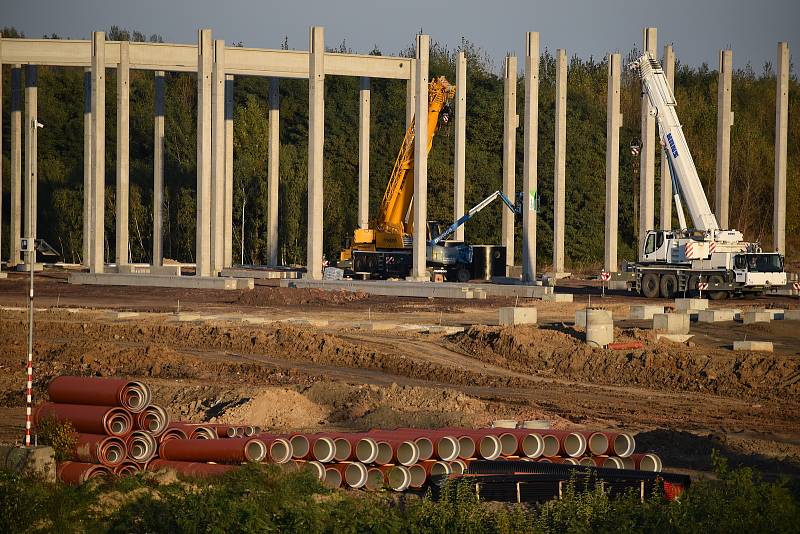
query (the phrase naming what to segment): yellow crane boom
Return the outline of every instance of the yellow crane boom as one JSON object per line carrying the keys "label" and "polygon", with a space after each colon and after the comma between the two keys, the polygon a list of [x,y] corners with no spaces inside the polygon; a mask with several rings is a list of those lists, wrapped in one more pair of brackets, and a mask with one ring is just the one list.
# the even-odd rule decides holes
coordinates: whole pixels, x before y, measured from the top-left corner
{"label": "yellow crane boom", "polygon": [[[350,247],[342,251],[340,260],[351,260],[352,250],[404,249],[404,240],[409,241],[414,229],[407,218],[414,194],[414,125],[415,117],[407,131],[397,157],[379,209],[378,216],[370,229],[356,229]],[[427,149],[430,150],[439,122],[440,115],[448,102],[455,96],[455,86],[449,83],[443,75],[431,81],[428,88],[428,108]]]}

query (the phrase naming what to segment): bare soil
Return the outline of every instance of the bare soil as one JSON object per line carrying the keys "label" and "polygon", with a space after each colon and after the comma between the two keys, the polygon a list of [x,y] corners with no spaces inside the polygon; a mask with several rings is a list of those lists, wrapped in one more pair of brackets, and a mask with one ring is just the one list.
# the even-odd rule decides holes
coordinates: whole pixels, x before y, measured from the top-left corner
{"label": "bare soil", "polygon": [[[756,466],[770,475],[800,475],[800,322],[780,321],[748,326],[738,323],[692,324],[693,340],[683,344],[656,342],[647,321],[627,321],[628,306],[644,301],[620,292],[601,298],[598,284],[570,282],[568,289],[576,294],[574,303],[546,303],[524,299],[472,301],[377,297],[364,294],[290,289],[261,285],[251,291],[225,291],[71,286],[58,274],[38,275],[34,382],[37,401],[45,398],[48,381],[59,374],[74,373],[101,376],[131,376],[153,385],[155,399],[175,417],[193,421],[250,422],[277,431],[413,426],[482,425],[499,418],[552,420],[554,427],[624,429],[636,432],[640,449],[660,452],[669,468],[693,472],[709,469],[711,449],[718,449],[737,463]],[[12,441],[20,438],[24,414],[24,363],[26,355],[26,279],[15,274],[0,283],[0,440]],[[642,341],[642,349],[615,351],[587,347],[572,323],[575,311],[584,307],[589,299],[615,313],[617,341]],[[535,306],[539,313],[539,326],[497,327],[497,307],[508,305]],[[729,307],[797,307],[797,299],[767,297],[712,304]],[[732,341],[743,338],[773,340],[775,353],[733,353]],[[448,336],[410,331],[402,327],[420,325],[464,326],[465,331]],[[301,318],[329,321],[325,328],[276,321]],[[141,311],[141,316],[126,320],[114,319],[107,310]],[[175,310],[200,313],[202,321],[178,322]],[[262,317],[264,324],[244,324],[242,317]],[[372,331],[358,328],[360,322],[386,327]]]}

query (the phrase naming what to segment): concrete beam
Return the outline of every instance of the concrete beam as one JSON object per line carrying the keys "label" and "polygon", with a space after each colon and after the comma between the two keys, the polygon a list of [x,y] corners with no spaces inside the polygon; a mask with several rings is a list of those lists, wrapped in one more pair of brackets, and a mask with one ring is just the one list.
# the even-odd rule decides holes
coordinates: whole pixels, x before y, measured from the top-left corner
{"label": "concrete beam", "polygon": [[211,215],[210,219],[211,233],[211,267],[212,273],[219,273],[224,266],[224,229],[225,154],[225,40],[214,40],[214,58],[212,70],[211,93],[211,109],[212,117],[211,124],[212,146],[211,203]]}
{"label": "concrete beam", "polygon": [[83,153],[83,264],[86,269],[91,268],[92,240],[92,220],[93,216],[92,203],[93,198],[92,189],[92,95],[92,76],[91,67],[84,70],[84,111],[83,116],[84,128]]}
{"label": "concrete beam", "polygon": [[[660,170],[660,227],[667,230],[672,229],[672,201],[673,203],[672,181],[667,160],[666,154],[663,150],[659,150],[661,159]],[[672,45],[666,45],[664,48],[664,56],[662,65],[669,87],[674,91],[675,56]]]}
{"label": "concrete beam", "polygon": [[428,35],[417,35],[416,42],[416,69],[415,108],[414,177],[413,223],[413,242],[412,246],[413,262],[412,270],[409,278],[416,280],[427,280],[426,257],[427,189],[428,151],[427,143],[428,135],[428,97],[429,53],[430,39]]}
{"label": "concrete beam", "polygon": [[197,81],[198,85],[197,124],[197,180],[196,193],[197,203],[196,226],[196,272],[198,276],[212,276],[211,239],[212,143],[212,105],[212,81],[213,47],[211,29],[203,29],[198,32]]}
{"label": "concrete beam", "polygon": [[118,266],[128,264],[129,260],[129,95],[130,91],[129,76],[129,42],[121,42],[120,47],[120,61],[117,68],[117,149],[116,172],[116,197],[115,201],[116,213],[116,262]]}
{"label": "concrete beam", "polygon": [[564,251],[565,231],[565,176],[566,154],[566,110],[567,88],[567,58],[565,49],[557,49],[556,57],[555,134],[554,183],[553,262],[552,270],[555,274],[564,272],[565,255]]}
{"label": "concrete beam", "polygon": [[370,146],[370,79],[363,76],[360,80],[359,103],[359,165],[358,188],[358,222],[359,228],[365,229],[369,227],[369,172],[370,160],[369,156]]}
{"label": "concrete beam", "polygon": [[[23,63],[58,66],[87,67],[91,65],[91,40],[4,39],[5,44],[0,52],[0,63]],[[227,69],[229,74],[293,78],[308,78],[308,52],[237,47],[229,50]],[[325,53],[325,60],[329,65],[329,74],[334,75],[396,79],[410,79],[413,68],[411,58],[335,53]],[[185,72],[196,72],[198,51],[196,44],[130,43],[130,67],[137,70],[159,70]],[[105,41],[106,68],[114,68],[119,62],[120,42]]]}
{"label": "concrete beam", "polygon": [[[453,221],[457,220],[464,215],[465,193],[465,167],[466,139],[465,135],[466,127],[466,100],[467,96],[466,75],[466,58],[464,52],[459,52],[456,59],[456,86],[454,128],[455,132],[454,161],[454,194]],[[453,239],[463,242],[465,233],[465,224],[456,229]]]}
{"label": "concrete beam", "polygon": [[105,73],[106,68],[105,59],[105,32],[93,32],[91,85],[92,93],[92,181],[90,202],[92,207],[90,253],[90,273],[102,273],[104,269],[104,224],[105,198],[104,194],[105,184]]}
{"label": "concrete beam", "polygon": [[[503,147],[503,180],[502,189],[509,199],[515,199],[516,163],[516,132],[518,121],[516,109],[517,91],[517,57],[508,55],[505,62],[504,91],[504,124]],[[506,249],[506,275],[514,265],[514,221],[514,214],[506,209],[502,209],[501,230],[501,243]]]}
{"label": "concrete beam", "polygon": [[523,190],[524,195],[522,210],[522,282],[531,283],[536,280],[536,230],[538,195],[538,176],[537,172],[538,158],[538,103],[539,81],[539,32],[526,32],[525,73],[525,105],[523,117],[524,139]]}
{"label": "concrete beam", "polygon": [[15,65],[11,71],[10,156],[10,240],[9,248],[10,252],[8,265],[9,269],[20,263],[20,245],[19,241],[22,236],[22,164],[21,156],[22,152],[22,114],[23,102],[22,71],[19,65]]}
{"label": "concrete beam", "polygon": [[788,131],[788,104],[789,82],[790,52],[787,42],[779,42],[777,48],[776,104],[775,158],[774,202],[773,225],[773,246],[774,250],[785,254],[786,249],[785,242],[786,215],[787,161]]}
{"label": "concrete beam", "polygon": [[[641,104],[641,138],[642,144],[640,154],[639,228],[639,245],[640,250],[648,230],[654,229],[654,184],[656,133],[655,126],[655,117],[650,114],[650,104],[647,96],[643,94]],[[657,29],[652,27],[643,29],[643,50],[649,53],[653,58],[657,57]]]}
{"label": "concrete beam", "polygon": [[715,189],[715,211],[718,222],[722,229],[729,229],[729,196],[730,164],[730,141],[731,127],[733,123],[733,113],[731,109],[731,95],[733,54],[731,49],[719,51],[719,60],[717,122],[716,172]]}
{"label": "concrete beam", "polygon": [[163,71],[156,71],[154,81],[154,156],[153,209],[153,249],[152,266],[163,266],[163,217],[162,213],[164,185],[165,121],[165,80]]}
{"label": "concrete beam", "polygon": [[323,233],[323,214],[324,204],[323,197],[324,99],[325,68],[324,27],[312,27],[310,31],[309,78],[309,106],[308,175],[308,201],[307,220],[308,218],[306,277],[313,280],[322,279]]}
{"label": "concrete beam", "polygon": [[619,134],[622,121],[622,115],[620,111],[621,55],[617,53],[612,53],[607,55],[608,67],[607,123],[606,178],[605,211],[605,237],[604,268],[605,272],[616,272],[618,268],[618,218],[619,200],[618,196],[619,186]]}
{"label": "concrete beam", "polygon": [[279,131],[280,101],[279,78],[271,78],[269,90],[269,125],[268,168],[268,237],[269,267],[276,267],[278,263],[278,245],[279,233],[278,229],[279,201],[279,156],[280,144]]}
{"label": "concrete beam", "polygon": [[25,237],[36,237],[37,209],[37,191],[38,187],[37,166],[37,156],[38,150],[36,140],[36,130],[35,125],[38,121],[38,98],[37,89],[38,79],[37,66],[27,64],[25,80],[25,119],[23,127],[25,132]]}
{"label": "concrete beam", "polygon": [[234,132],[233,128],[234,104],[234,76],[227,73],[225,81],[225,164],[224,187],[224,225],[223,234],[224,260],[223,265],[229,268],[232,264],[232,238],[233,190],[233,138]]}

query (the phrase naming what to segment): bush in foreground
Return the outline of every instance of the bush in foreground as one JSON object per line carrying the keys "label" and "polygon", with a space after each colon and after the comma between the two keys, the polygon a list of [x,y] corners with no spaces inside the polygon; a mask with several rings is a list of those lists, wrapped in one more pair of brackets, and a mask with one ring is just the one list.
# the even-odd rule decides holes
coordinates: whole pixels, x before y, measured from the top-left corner
{"label": "bush in foreground", "polygon": [[783,483],[766,483],[750,469],[729,469],[724,460],[715,457],[718,481],[698,481],[676,502],[667,501],[657,494],[649,496],[643,504],[635,494],[612,499],[601,488],[582,493],[570,485],[562,499],[534,507],[478,501],[469,483],[452,483],[443,489],[438,500],[393,494],[335,491],[324,488],[309,473],[285,473],[272,466],[248,466],[215,480],[184,480],[146,473],[129,478],[87,483],[77,488],[27,479],[0,471],[0,532],[202,532],[329,532],[344,533],[367,532],[510,532],[552,532],[561,534],[583,532],[800,532],[800,505]]}

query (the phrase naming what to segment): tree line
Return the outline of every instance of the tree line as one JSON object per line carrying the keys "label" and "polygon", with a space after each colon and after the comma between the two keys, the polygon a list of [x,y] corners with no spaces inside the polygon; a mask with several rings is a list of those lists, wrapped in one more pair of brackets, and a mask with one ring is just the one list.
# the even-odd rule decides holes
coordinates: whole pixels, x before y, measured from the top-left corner
{"label": "tree line", "polygon": [[[38,72],[38,119],[47,126],[38,137],[38,231],[69,263],[82,261],[83,135],[83,69],[41,66]],[[596,266],[603,258],[607,75],[607,59],[571,57],[568,69],[566,194],[566,253],[568,266],[575,269]],[[771,250],[774,162],[775,71],[768,62],[757,73],[749,64],[734,71],[732,101],[730,225]],[[259,264],[267,262],[268,79],[238,75],[235,81],[233,238],[234,262]],[[502,186],[503,80],[494,61],[478,46],[465,40],[455,49],[432,43],[429,74],[454,80],[456,53],[464,51],[467,59],[466,209]],[[196,190],[196,76],[192,73],[166,73],[165,130],[164,255],[179,261],[194,261]],[[332,75],[325,79],[324,248],[327,258],[337,258],[339,249],[357,225],[359,79]],[[305,263],[308,118],[308,83],[304,80],[280,80],[280,135],[279,252],[283,264]],[[130,71],[130,260],[149,263],[152,254],[153,144],[154,81],[152,71]],[[712,207],[715,176],[717,72],[705,64],[697,67],[676,63],[675,82],[679,116]],[[370,213],[374,218],[405,131],[405,81],[373,79],[371,84]],[[545,269],[552,259],[555,86],[555,55],[546,49],[541,53],[538,137],[538,264]],[[635,215],[638,192],[638,161],[629,148],[640,136],[640,85],[637,76],[623,69],[621,107],[624,119],[620,134],[619,259],[636,259]],[[797,259],[800,254],[800,89],[796,75],[790,79],[787,217],[787,257]],[[446,125],[436,135],[429,157],[428,218],[452,221],[454,148],[453,134]],[[108,68],[106,80],[106,175],[105,252],[108,262],[115,259],[116,72]],[[3,209],[2,230],[7,237],[9,223],[10,65],[3,65]],[[487,208],[466,226],[466,239],[474,244],[500,243],[500,205]],[[107,36],[108,40],[163,41],[161,37],[112,27]],[[523,130],[517,129],[516,190],[522,186]],[[518,78],[518,114],[524,110],[524,81]],[[4,37],[23,37],[14,28],[4,28]],[[517,252],[521,250],[521,221],[517,221]],[[332,52],[353,52],[343,43]],[[414,56],[413,45],[397,55]],[[8,257],[8,238],[4,238],[2,256]],[[658,215],[658,160],[655,202]],[[626,57],[626,64],[637,56],[634,49]]]}

